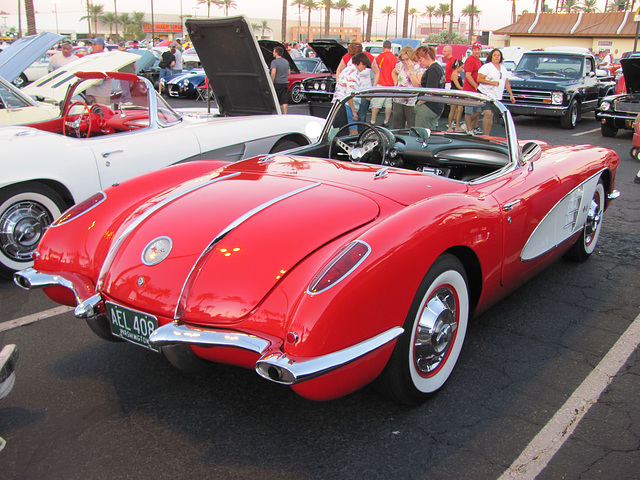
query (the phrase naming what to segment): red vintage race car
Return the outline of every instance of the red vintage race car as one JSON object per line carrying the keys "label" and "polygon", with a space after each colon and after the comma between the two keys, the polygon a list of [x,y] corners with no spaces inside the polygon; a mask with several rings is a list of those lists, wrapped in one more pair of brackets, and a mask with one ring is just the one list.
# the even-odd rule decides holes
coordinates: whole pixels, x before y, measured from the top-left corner
{"label": "red vintage race car", "polygon": [[396,101],[426,101],[428,105],[483,106],[492,123],[484,122],[485,134],[447,133],[447,123],[441,120],[437,128],[405,127],[393,130],[365,123],[343,124],[341,103],[334,105],[319,143],[276,154],[260,156],[215,168],[206,162],[182,163],[130,180],[100,192],[67,211],[47,230],[36,252],[34,268],[15,274],[17,284],[26,288],[44,287],[49,298],[76,307],[75,313],[104,339],[129,341],[165,355],[176,367],[189,369],[210,361],[252,368],[265,379],[287,385],[308,399],[325,400],[345,395],[373,381],[389,396],[408,404],[420,402],[443,385],[454,368],[464,342],[469,320],[562,256],[585,261],[595,250],[607,206],[617,195],[614,185],[619,156],[606,148],[582,145],[553,147],[543,142],[518,142],[512,118],[504,106],[480,94],[434,89],[378,88],[352,94],[356,97],[390,96]]}

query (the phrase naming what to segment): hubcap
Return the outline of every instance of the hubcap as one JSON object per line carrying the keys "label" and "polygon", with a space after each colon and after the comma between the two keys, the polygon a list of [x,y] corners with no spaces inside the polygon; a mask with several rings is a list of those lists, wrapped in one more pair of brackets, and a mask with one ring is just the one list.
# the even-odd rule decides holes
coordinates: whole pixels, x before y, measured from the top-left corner
{"label": "hubcap", "polygon": [[0,218],[0,248],[5,256],[15,261],[27,261],[31,260],[31,255],[35,249],[42,235],[48,226],[53,220],[51,214],[41,205],[37,203],[28,201],[13,204]]}
{"label": "hubcap", "polygon": [[436,290],[423,309],[418,325],[414,343],[414,359],[417,369],[424,374],[429,374],[437,370],[447,355],[453,343],[457,327],[457,312],[455,295],[449,287],[442,287]]}
{"label": "hubcap", "polygon": [[587,216],[585,227],[585,244],[590,245],[594,238],[598,230],[601,221],[601,217],[602,211],[599,204],[597,197],[594,197],[591,202],[591,204]]}

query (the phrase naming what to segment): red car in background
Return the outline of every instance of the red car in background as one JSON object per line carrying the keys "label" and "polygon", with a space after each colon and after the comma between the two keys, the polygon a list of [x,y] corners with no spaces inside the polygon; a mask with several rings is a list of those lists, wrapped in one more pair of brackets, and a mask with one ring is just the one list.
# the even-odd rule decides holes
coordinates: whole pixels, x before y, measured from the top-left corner
{"label": "red car in background", "polygon": [[290,74],[288,78],[289,86],[289,104],[298,104],[304,100],[306,96],[302,92],[302,81],[308,78],[325,76],[331,72],[323,62],[319,58],[311,57],[304,57],[293,59],[281,43],[273,40],[259,40],[260,49],[268,67],[273,59],[273,51],[276,46],[282,47],[284,51],[283,57],[290,63]]}

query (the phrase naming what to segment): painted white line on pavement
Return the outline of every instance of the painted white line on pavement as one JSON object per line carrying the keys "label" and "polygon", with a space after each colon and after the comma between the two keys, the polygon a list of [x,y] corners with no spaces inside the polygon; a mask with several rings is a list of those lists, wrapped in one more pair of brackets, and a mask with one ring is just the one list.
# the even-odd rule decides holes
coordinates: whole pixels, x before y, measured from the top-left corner
{"label": "painted white line on pavement", "polygon": [[600,128],[596,129],[595,129],[583,132],[572,134],[572,136],[579,136],[588,134],[593,133],[600,131]]}
{"label": "painted white line on pavement", "polygon": [[65,306],[59,306],[51,309],[40,312],[16,319],[0,323],[0,332],[5,331],[39,321],[43,319],[59,315],[74,309],[73,307]]}
{"label": "painted white line on pavement", "polygon": [[522,453],[502,475],[499,480],[516,479],[534,479],[547,465],[573,432],[590,407],[597,402],[602,393],[614,378],[640,343],[640,314],[632,323],[612,348],[555,415],[530,443]]}

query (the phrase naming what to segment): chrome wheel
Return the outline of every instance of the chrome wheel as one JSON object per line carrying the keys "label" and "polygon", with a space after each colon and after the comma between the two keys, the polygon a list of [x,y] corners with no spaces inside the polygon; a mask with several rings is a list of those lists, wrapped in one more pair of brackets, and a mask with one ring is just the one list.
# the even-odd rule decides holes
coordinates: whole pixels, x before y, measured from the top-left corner
{"label": "chrome wheel", "polygon": [[585,249],[589,254],[593,252],[598,239],[602,223],[602,216],[604,209],[604,190],[602,183],[598,183],[588,211],[587,218],[584,228],[584,241]]}
{"label": "chrome wheel", "polygon": [[585,261],[594,252],[597,244],[602,226],[606,198],[602,179],[597,184],[591,201],[588,207],[587,216],[582,231],[574,244],[566,254],[566,258],[576,261]]}
{"label": "chrome wheel", "polygon": [[471,308],[469,290],[464,266],[457,257],[445,253],[436,259],[419,286],[403,326],[405,332],[398,340],[391,356],[385,368],[373,385],[384,394],[400,402],[410,405],[420,403],[443,386],[450,376],[457,362],[464,342]]}
{"label": "chrome wheel", "polygon": [[291,88],[289,92],[290,103],[293,104],[298,104],[304,100],[305,96],[302,92],[301,84],[299,83],[295,83]]}
{"label": "chrome wheel", "polygon": [[430,375],[438,369],[449,352],[457,330],[457,303],[454,290],[447,286],[438,289],[428,301],[420,317],[415,335],[413,348],[414,362],[417,369],[422,375]]}
{"label": "chrome wheel", "polygon": [[13,187],[0,197],[0,272],[8,273],[31,266],[32,256],[42,236],[48,227],[64,210],[64,204],[57,194],[47,187],[34,185],[30,191],[27,185],[23,188]]}

